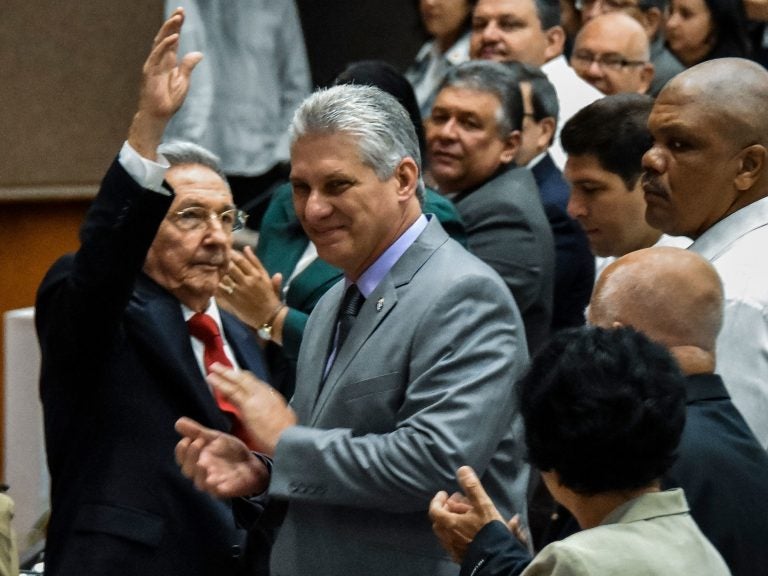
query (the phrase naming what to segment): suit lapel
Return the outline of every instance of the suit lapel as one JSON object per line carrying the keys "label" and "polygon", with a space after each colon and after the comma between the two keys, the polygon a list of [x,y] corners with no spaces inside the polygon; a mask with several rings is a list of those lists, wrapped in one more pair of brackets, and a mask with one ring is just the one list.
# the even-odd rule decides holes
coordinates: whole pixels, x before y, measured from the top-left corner
{"label": "suit lapel", "polygon": [[[312,383],[313,387],[311,398],[315,398],[314,406],[311,410],[309,425],[315,425],[351,363],[355,360],[364,344],[379,330],[386,329],[386,320],[398,302],[398,291],[408,284],[419,270],[434,253],[436,249],[448,240],[448,236],[434,217],[427,227],[396,263],[366,300],[344,345],[337,356],[319,393],[320,379]],[[323,331],[327,343],[333,335],[333,330],[344,289],[344,283],[340,282],[334,289],[335,303],[330,327],[325,327]],[[318,362],[317,352],[320,347],[313,346],[315,353],[311,361]],[[324,368],[325,356],[317,364]],[[318,370],[321,378],[323,369]]]}
{"label": "suit lapel", "polygon": [[223,430],[229,430],[231,424],[218,408],[206,381],[199,368],[191,346],[190,339],[179,302],[170,294],[146,276],[142,275],[137,282],[137,286],[126,312],[126,329],[134,332],[135,341],[144,346],[142,353],[158,365],[162,378],[162,385],[176,387],[179,397],[192,397],[195,412],[188,415],[205,424]]}

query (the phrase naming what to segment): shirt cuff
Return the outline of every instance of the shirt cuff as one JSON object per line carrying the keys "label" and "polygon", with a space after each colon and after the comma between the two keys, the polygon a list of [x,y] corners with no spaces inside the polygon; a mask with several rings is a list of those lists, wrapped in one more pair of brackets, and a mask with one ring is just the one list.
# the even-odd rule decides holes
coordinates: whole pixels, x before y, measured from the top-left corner
{"label": "shirt cuff", "polygon": [[170,192],[162,185],[166,172],[170,166],[167,160],[163,155],[158,153],[158,161],[154,162],[143,157],[126,141],[121,148],[118,158],[119,162],[132,178],[141,186],[152,191],[165,195],[170,195]]}

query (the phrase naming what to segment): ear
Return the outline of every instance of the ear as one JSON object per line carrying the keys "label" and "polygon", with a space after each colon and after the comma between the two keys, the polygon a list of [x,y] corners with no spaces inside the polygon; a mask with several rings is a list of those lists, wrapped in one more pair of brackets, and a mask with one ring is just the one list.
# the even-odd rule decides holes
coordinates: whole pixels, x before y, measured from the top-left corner
{"label": "ear", "polygon": [[768,152],[764,146],[759,144],[754,144],[743,149],[739,155],[739,164],[737,173],[734,180],[734,185],[737,191],[741,193],[746,192],[752,189],[763,174],[766,163]]}
{"label": "ear", "polygon": [[546,62],[562,54],[564,50],[566,35],[563,27],[558,25],[550,28],[545,31],[547,43],[544,54]]}
{"label": "ear", "polygon": [[664,20],[664,13],[657,7],[652,7],[645,10],[638,11],[639,13],[637,18],[643,26],[650,41],[652,41],[660,30],[662,23]]}
{"label": "ear", "polygon": [[509,164],[514,160],[519,150],[521,141],[521,132],[518,130],[513,130],[504,141],[504,147],[501,152],[500,161],[503,164]]}
{"label": "ear", "polygon": [[416,192],[419,176],[419,168],[415,160],[410,157],[403,158],[395,169],[394,176],[398,184],[398,196],[401,201],[407,200],[414,196]]}
{"label": "ear", "polygon": [[551,117],[546,117],[537,122],[540,132],[540,133],[537,139],[537,148],[541,148],[545,151],[549,147],[553,140],[556,129],[556,120]]}
{"label": "ear", "polygon": [[653,80],[655,73],[655,69],[654,64],[649,62],[649,63],[644,64],[640,74],[641,82],[640,90],[637,91],[642,94],[647,93]]}

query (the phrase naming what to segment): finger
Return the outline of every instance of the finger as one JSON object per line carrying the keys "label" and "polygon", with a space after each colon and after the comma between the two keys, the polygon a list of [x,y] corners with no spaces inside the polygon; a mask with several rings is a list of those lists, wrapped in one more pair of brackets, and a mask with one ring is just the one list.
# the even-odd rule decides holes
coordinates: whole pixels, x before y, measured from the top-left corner
{"label": "finger", "polygon": [[210,441],[216,437],[218,433],[217,431],[204,426],[192,419],[187,417],[181,417],[176,422],[174,428],[180,435],[188,438],[191,440],[201,437],[205,438]]}
{"label": "finger", "polygon": [[429,514],[434,520],[433,513],[442,513],[444,505],[448,499],[448,494],[444,491],[438,491],[435,495],[430,502],[429,509]]}
{"label": "finger", "polygon": [[493,505],[475,472],[470,466],[462,466],[457,472],[457,478],[460,485],[470,504],[479,507]]}
{"label": "finger", "polygon": [[188,53],[183,57],[179,66],[179,72],[181,76],[188,80],[190,77],[193,70],[203,58],[203,53],[195,51]]}
{"label": "finger", "polygon": [[157,46],[163,39],[173,33],[177,33],[180,29],[184,19],[184,13],[183,8],[178,7],[162,25],[153,39],[153,46]]}
{"label": "finger", "polygon": [[243,251],[244,256],[251,265],[259,272],[265,275],[268,275],[268,273],[250,246],[246,246]]}
{"label": "finger", "polygon": [[277,273],[271,277],[271,281],[273,290],[276,296],[281,300],[282,294],[282,284],[283,276],[281,273]]}
{"label": "finger", "polygon": [[188,448],[191,441],[188,437],[183,437],[177,444],[174,451],[176,463],[181,467],[185,461]]}
{"label": "finger", "polygon": [[179,33],[175,33],[160,40],[150,53],[144,65],[144,69],[151,69],[159,67],[165,57],[169,54],[174,54],[178,47]]}

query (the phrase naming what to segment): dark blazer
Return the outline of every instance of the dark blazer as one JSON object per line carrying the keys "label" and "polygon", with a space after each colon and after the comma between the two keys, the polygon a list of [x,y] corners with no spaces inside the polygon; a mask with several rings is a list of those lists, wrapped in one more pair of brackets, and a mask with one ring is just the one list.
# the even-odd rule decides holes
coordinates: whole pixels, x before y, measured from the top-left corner
{"label": "dark blazer", "polygon": [[669,80],[684,70],[685,66],[673,55],[665,45],[664,35],[659,32],[657,36],[651,43],[651,61],[654,65],[654,77],[648,91],[650,95],[656,97]]}
{"label": "dark blazer", "polygon": [[[216,404],[194,356],[179,301],[140,271],[149,248],[173,198],[142,189],[116,161],[108,172],[81,231],[82,246],[76,254],[63,257],[50,269],[38,292],[36,322],[42,353],[40,391],[43,404],[47,455],[51,478],[51,514],[46,553],[46,575],[116,574],[134,576],[178,574],[204,576],[241,573],[240,562],[233,557],[242,554],[245,532],[235,528],[229,504],[199,491],[180,472],[174,460],[174,447],[178,440],[173,423],[184,414],[210,427],[228,431],[229,423]],[[258,347],[246,326],[222,311],[223,330],[241,366],[266,377]]]}
{"label": "dark blazer", "polygon": [[694,519],[725,560],[734,576],[763,576],[768,566],[768,453],[762,447],[732,402],[720,376],[701,374],[687,377],[687,419],[679,450],[680,456],[664,478],[664,488],[683,487]]}
{"label": "dark blazer", "polygon": [[[322,295],[342,277],[342,271],[317,258],[292,281],[284,294],[285,302],[290,308],[285,319],[282,346],[270,343],[265,350],[273,380],[272,385],[288,398],[292,396],[295,384],[295,371],[302,337],[309,315]],[[304,252],[309,241],[299,222],[294,209],[290,184],[276,189],[262,222],[256,253],[269,274],[282,273],[285,284]],[[424,207],[424,213],[434,213],[448,233],[459,242],[466,246],[466,234],[460,216],[450,201],[431,190],[427,189]]]}
{"label": "dark blazer", "polygon": [[545,213],[554,237],[555,251],[555,273],[552,320],[551,327],[553,331],[563,328],[581,326],[585,321],[584,312],[591,296],[595,278],[595,259],[591,251],[586,236],[578,223],[567,215],[567,211],[570,189],[560,170],[554,163],[550,155],[546,154],[531,170],[538,186]]}
{"label": "dark blazer", "polygon": [[462,192],[453,199],[467,230],[470,251],[497,271],[508,286],[521,312],[531,353],[535,352],[549,335],[552,311],[555,260],[553,236],[542,205],[534,178],[528,169],[511,166],[503,168],[478,188]]}

